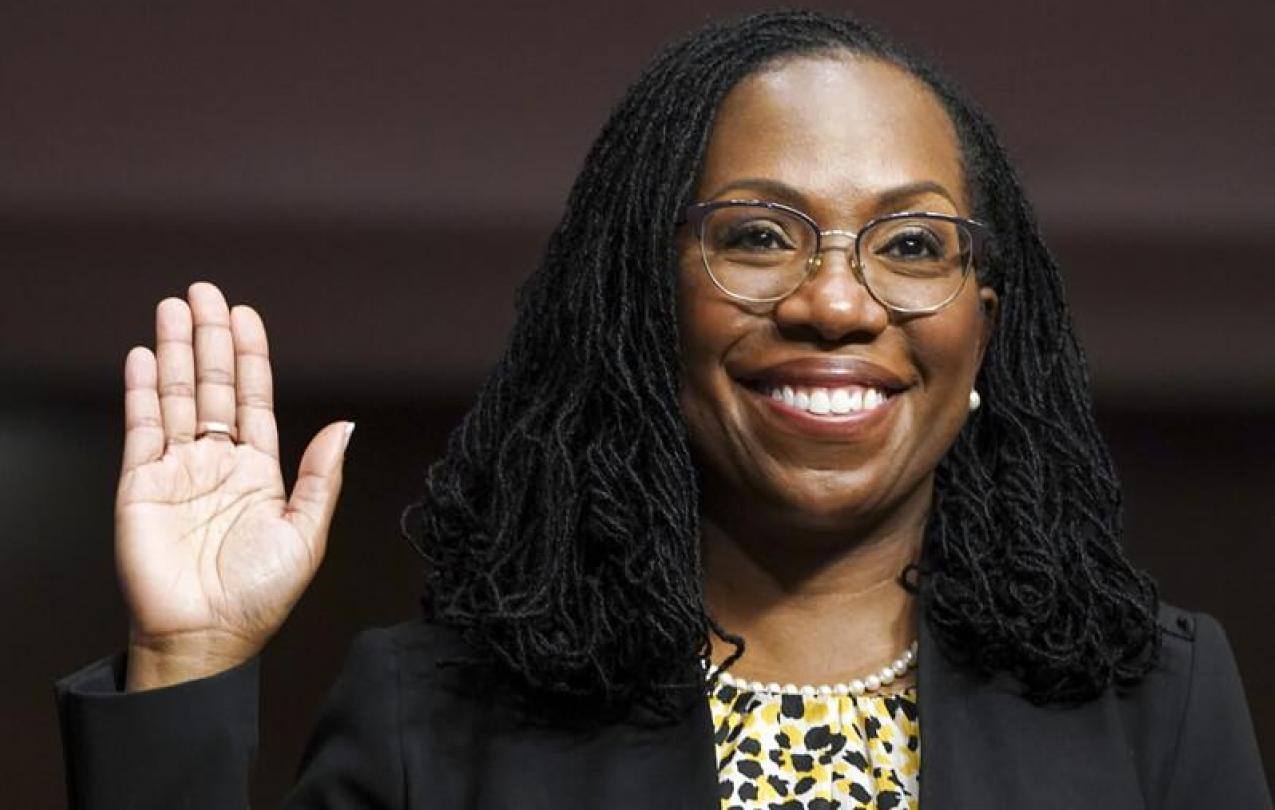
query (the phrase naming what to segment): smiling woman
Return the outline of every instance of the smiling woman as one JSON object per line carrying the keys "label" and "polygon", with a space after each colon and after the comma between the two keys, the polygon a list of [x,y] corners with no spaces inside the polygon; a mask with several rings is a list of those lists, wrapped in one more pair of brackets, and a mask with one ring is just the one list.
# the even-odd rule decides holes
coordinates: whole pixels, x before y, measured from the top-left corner
{"label": "smiling woman", "polygon": [[[1087,373],[1054,264],[991,125],[945,79],[848,17],[785,10],[711,25],[659,53],[617,107],[590,153],[538,270],[520,290],[512,339],[401,525],[427,563],[421,618],[361,635],[326,706],[287,806],[467,808],[831,808],[1106,807],[1271,806],[1227,636],[1212,618],[1161,603],[1154,582],[1121,553],[1120,489],[1092,413]],[[159,357],[135,348],[125,369],[129,421],[115,541],[133,621],[128,649],[58,683],[73,803],[83,807],[243,807],[255,738],[256,660],[317,567],[339,486],[343,431],[331,425],[310,444],[291,500],[278,474],[264,328],[250,308],[228,309],[218,289],[197,283],[186,302],[164,302],[157,314]]]}
{"label": "smiling woman", "polygon": [[[702,482],[701,518],[707,593],[715,617],[751,645],[742,663],[761,681],[842,682],[875,671],[905,648],[916,635],[910,592],[899,587],[862,593],[919,560],[936,467],[968,418],[975,379],[994,327],[998,297],[992,286],[967,281],[974,263],[973,230],[958,138],[939,100],[908,72],[881,60],[835,51],[775,62],[736,85],[719,108],[697,182],[697,197],[714,207],[695,233],[680,234],[679,321],[684,372],[680,403]],[[739,298],[741,284],[759,290],[763,274],[788,276],[772,295]],[[766,206],[783,203],[801,218],[775,216]],[[721,201],[740,195],[774,199],[738,205]],[[831,234],[850,240],[837,252],[825,243]],[[835,224],[826,231],[802,221]]]}

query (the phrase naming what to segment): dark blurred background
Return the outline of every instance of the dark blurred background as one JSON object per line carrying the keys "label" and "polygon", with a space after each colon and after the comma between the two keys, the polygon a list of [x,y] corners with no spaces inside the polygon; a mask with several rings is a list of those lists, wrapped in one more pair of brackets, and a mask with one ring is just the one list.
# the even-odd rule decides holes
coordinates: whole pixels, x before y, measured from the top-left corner
{"label": "dark blurred background", "polygon": [[[414,613],[419,565],[398,533],[397,520],[507,335],[515,286],[534,265],[590,142],[620,94],[658,44],[714,15],[755,5],[658,1],[624,7],[574,0],[554,4],[300,3],[101,3],[51,0],[0,7],[0,485],[0,605],[4,619],[3,717],[3,782],[11,807],[57,807],[65,803],[51,681],[122,646],[127,628],[112,568],[112,507],[122,439],[121,371],[129,346],[154,343],[154,304],[203,278],[264,314],[272,345],[285,475],[291,483],[304,444],[328,420],[357,420],[326,565],[264,659],[263,737],[256,802],[272,807],[287,787],[316,707],[358,628],[396,622]],[[1126,486],[1128,551],[1157,577],[1167,600],[1216,615],[1229,631],[1269,765],[1275,744],[1275,638],[1262,623],[1271,614],[1274,417],[1275,172],[1270,0],[1229,0],[1205,7],[1084,0],[1056,4],[863,1],[852,8],[942,63],[997,121],[1063,268],[1093,374],[1099,414]]]}

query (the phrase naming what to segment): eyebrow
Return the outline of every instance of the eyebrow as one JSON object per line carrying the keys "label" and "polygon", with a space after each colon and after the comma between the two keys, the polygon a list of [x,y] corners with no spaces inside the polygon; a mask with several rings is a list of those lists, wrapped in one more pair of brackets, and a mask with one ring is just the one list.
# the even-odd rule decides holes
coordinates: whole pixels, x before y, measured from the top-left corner
{"label": "eyebrow", "polygon": [[[714,199],[728,192],[743,189],[762,191],[789,201],[806,204],[806,197],[798,189],[780,181],[769,178],[757,177],[748,177],[731,181],[720,187],[709,198]],[[945,187],[935,181],[918,181],[890,188],[876,194],[875,203],[883,208],[930,193],[944,197],[955,207],[957,202]]]}

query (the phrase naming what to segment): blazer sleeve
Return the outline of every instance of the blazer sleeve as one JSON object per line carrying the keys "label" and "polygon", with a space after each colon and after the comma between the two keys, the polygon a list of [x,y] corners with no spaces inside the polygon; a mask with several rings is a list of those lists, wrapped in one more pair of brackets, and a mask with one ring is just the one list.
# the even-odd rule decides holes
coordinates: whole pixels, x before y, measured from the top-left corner
{"label": "blazer sleeve", "polygon": [[[75,810],[205,810],[249,808],[250,776],[258,745],[259,662],[257,658],[216,675],[168,687],[132,693],[122,691],[127,656],[120,651],[54,683],[62,741],[69,806]],[[296,783],[284,801],[283,808],[400,808],[405,794],[398,732],[397,655],[392,637],[384,630],[367,630],[355,639],[337,680],[330,689],[303,755]]]}
{"label": "blazer sleeve", "polygon": [[1272,802],[1249,710],[1233,652],[1223,629],[1215,619],[1206,613],[1195,612],[1195,631],[1188,696],[1181,718],[1172,766],[1162,806],[1169,810],[1193,810],[1201,806],[1246,808],[1271,810]]}

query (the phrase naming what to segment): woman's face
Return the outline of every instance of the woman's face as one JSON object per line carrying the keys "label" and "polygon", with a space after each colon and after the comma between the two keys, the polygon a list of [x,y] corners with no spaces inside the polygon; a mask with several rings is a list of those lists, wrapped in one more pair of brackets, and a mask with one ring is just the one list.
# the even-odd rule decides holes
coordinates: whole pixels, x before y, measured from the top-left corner
{"label": "woman's face", "polygon": [[[775,304],[749,304],[724,295],[706,274],[695,233],[685,225],[679,233],[679,321],[683,375],[680,400],[704,488],[706,510],[729,510],[731,518],[777,520],[780,525],[834,533],[876,522],[908,503],[927,506],[933,471],[968,416],[969,396],[994,320],[997,297],[990,288],[980,288],[971,273],[957,299],[934,315],[896,316],[879,304],[855,278],[845,250],[827,250],[818,269],[795,293]],[[849,57],[795,57],[742,81],[727,96],[717,114],[696,190],[696,200],[757,199],[781,202],[808,213],[822,229],[858,230],[872,218],[901,211],[929,211],[971,217],[955,130],[943,107],[924,84],[900,69],[878,60]],[[873,387],[888,395],[876,408],[821,416],[772,399],[772,389],[786,385],[797,393],[844,388],[852,397]]]}

